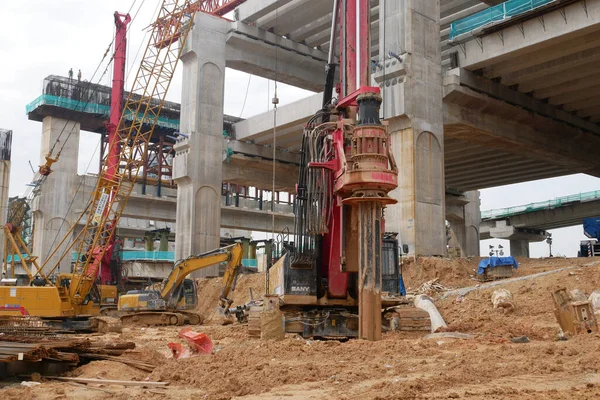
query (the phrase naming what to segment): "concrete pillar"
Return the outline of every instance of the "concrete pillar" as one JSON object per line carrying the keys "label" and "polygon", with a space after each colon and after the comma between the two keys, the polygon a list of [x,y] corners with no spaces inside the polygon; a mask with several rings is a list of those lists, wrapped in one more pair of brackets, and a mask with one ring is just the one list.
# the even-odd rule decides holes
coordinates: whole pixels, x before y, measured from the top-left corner
{"label": "concrete pillar", "polygon": [[165,230],[160,231],[159,242],[159,251],[163,252],[168,251],[169,243],[169,236],[170,232]]}
{"label": "concrete pillar", "polygon": [[154,251],[154,241],[155,237],[154,233],[150,232],[145,232],[144,237],[144,247],[145,251],[151,252]]}
{"label": "concrete pillar", "polygon": [[[175,147],[174,178],[178,184],[177,197],[177,230],[175,250],[175,258],[178,259],[218,248],[220,243],[221,198],[223,150],[223,119],[224,87],[226,52],[226,34],[229,22],[223,19],[198,12],[182,56],[183,66],[183,85],[181,107],[180,131],[190,137],[178,142]],[[193,275],[197,277],[218,275],[218,266],[202,269]]]}
{"label": "concrete pillar", "polygon": [[[8,130],[0,129],[0,226],[4,226],[7,221],[7,215],[9,195],[10,172],[11,162],[12,131]],[[4,230],[0,228],[0,269],[3,268],[5,257],[4,250]]]}
{"label": "concrete pillar", "polygon": [[[69,209],[75,195],[78,182],[77,174],[80,133],[80,123],[49,116],[42,120],[42,139],[40,157],[40,166],[46,163],[45,157],[57,141],[59,141],[54,150],[53,157],[62,148],[59,160],[51,166],[53,171],[46,179],[40,195],[35,198],[32,206],[34,222],[33,247],[33,253],[46,265],[45,270],[49,271],[58,261],[68,243],[67,241],[55,254],[49,261],[47,258],[71,228],[74,221],[75,206]],[[56,272],[71,273],[71,255],[67,254],[60,262],[60,267]]]}
{"label": "concrete pillar", "polygon": [[467,256],[480,256],[480,226],[481,220],[480,199],[480,195],[479,191],[472,191],[464,194],[469,200],[469,204],[466,205],[464,209],[465,217],[465,239],[463,247],[464,253]]}
{"label": "concrete pillar", "polygon": [[516,257],[525,257],[529,258],[529,241],[527,240],[518,240],[514,239],[516,240],[510,240],[510,252],[511,256]]}
{"label": "concrete pillar", "polygon": [[406,0],[402,1],[380,1],[380,56],[392,52],[402,58],[402,63],[395,58],[383,60],[373,76],[377,85],[381,87],[383,99],[382,114],[388,122],[391,135],[391,147],[399,168],[399,187],[389,194],[399,203],[386,209],[386,230],[400,233],[401,244],[408,244],[410,254],[421,255],[444,255],[446,250],[444,207],[445,196],[444,177],[443,122],[441,59],[439,41],[439,29],[440,6],[439,1]]}
{"label": "concrete pillar", "polygon": [[446,198],[446,218],[450,223],[452,233],[451,246],[460,248],[462,256],[480,256],[479,243],[479,227],[481,219],[479,193],[478,191],[465,192],[460,198],[464,203],[460,205],[453,204],[453,199]]}

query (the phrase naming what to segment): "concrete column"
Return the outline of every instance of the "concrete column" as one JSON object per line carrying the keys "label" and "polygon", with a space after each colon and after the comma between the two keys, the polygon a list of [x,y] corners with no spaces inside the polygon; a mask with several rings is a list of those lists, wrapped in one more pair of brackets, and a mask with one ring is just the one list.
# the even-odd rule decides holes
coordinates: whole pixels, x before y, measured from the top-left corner
{"label": "concrete column", "polygon": [[[11,162],[12,131],[8,130],[0,129],[0,226],[4,226],[7,221],[7,215],[9,195],[10,172]],[[0,269],[3,268],[5,257],[4,250],[4,230],[0,228]]]}
{"label": "concrete column", "polygon": [[382,60],[373,76],[376,83],[381,87],[383,98],[382,114],[388,120],[391,137],[391,147],[399,168],[399,187],[389,194],[400,202],[386,209],[386,230],[400,233],[401,244],[408,244],[410,253],[417,255],[445,255],[446,245],[444,210],[445,193],[444,178],[443,119],[441,61],[439,38],[440,1],[405,0],[386,0],[380,2],[380,57],[392,52],[402,58],[402,63],[396,58]]}
{"label": "concrete column", "polygon": [[[33,244],[33,254],[39,257],[42,263],[46,262],[46,271],[52,268],[58,261],[68,242],[64,244],[58,252],[47,262],[47,258],[69,231],[74,223],[75,206],[69,210],[76,192],[79,142],[80,138],[80,123],[48,116],[42,120],[42,139],[40,157],[40,166],[46,163],[45,157],[58,139],[59,141],[54,150],[53,157],[62,148],[59,160],[51,166],[53,171],[46,179],[40,195],[36,197],[32,206],[34,223]],[[60,262],[60,266],[57,272],[71,273],[71,257],[69,253]]]}
{"label": "concrete column", "polygon": [[452,233],[451,246],[460,248],[462,256],[479,256],[479,227],[481,219],[479,195],[479,191],[471,191],[463,194],[460,198],[462,204],[458,205],[451,199],[455,196],[446,197],[446,218],[450,223]]}
{"label": "concrete column", "polygon": [[516,257],[525,257],[529,258],[529,241],[527,240],[510,240],[510,250],[511,256]]}
{"label": "concrete column", "polygon": [[[190,138],[179,141],[175,146],[174,177],[178,185],[177,196],[177,230],[175,250],[176,259],[219,248],[220,242],[222,166],[223,158],[223,114],[226,49],[226,34],[229,22],[223,19],[199,12],[182,56],[183,66],[183,85],[181,107],[181,132],[187,134]],[[218,276],[218,265],[198,271],[194,276]]]}
{"label": "concrete column", "polygon": [[466,205],[464,209],[465,217],[465,240],[463,250],[466,256],[480,256],[480,226],[481,220],[480,199],[480,195],[479,191],[472,191],[464,194],[469,200],[469,204]]}
{"label": "concrete column", "polygon": [[145,251],[151,252],[154,251],[154,241],[155,237],[154,233],[148,232],[147,231],[144,235],[144,239],[145,243],[144,242]]}
{"label": "concrete column", "polygon": [[162,231],[160,232],[159,241],[159,251],[160,251],[164,252],[169,250],[169,233],[171,232],[166,231]]}

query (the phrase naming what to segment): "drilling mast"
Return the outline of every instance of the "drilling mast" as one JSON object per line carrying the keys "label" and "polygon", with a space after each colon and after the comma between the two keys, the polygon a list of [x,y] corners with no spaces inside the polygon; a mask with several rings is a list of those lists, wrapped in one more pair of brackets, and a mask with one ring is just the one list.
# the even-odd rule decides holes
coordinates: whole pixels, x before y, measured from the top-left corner
{"label": "drilling mast", "polygon": [[295,207],[295,238],[288,251],[268,272],[268,294],[280,296],[282,302],[281,311],[297,312],[302,309],[300,316],[286,320],[286,330],[309,336],[356,336],[369,340],[381,340],[382,243],[384,232],[383,211],[386,205],[397,202],[387,194],[398,186],[398,170],[390,148],[390,140],[387,128],[379,119],[379,109],[382,101],[379,88],[370,86],[370,0],[339,0],[334,2],[331,43],[333,47],[339,20],[339,40],[340,80],[337,86],[339,97],[337,104],[332,100],[335,65],[331,48],[326,73],[323,108],[305,124]]}

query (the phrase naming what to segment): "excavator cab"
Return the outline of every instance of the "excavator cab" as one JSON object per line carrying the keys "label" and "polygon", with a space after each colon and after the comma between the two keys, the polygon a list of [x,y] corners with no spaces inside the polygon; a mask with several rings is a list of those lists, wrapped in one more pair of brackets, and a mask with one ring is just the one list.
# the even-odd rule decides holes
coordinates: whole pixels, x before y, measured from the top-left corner
{"label": "excavator cab", "polygon": [[192,309],[196,307],[197,303],[197,286],[196,282],[192,279],[185,279],[182,286],[182,292],[181,297],[179,301],[179,308],[184,309]]}

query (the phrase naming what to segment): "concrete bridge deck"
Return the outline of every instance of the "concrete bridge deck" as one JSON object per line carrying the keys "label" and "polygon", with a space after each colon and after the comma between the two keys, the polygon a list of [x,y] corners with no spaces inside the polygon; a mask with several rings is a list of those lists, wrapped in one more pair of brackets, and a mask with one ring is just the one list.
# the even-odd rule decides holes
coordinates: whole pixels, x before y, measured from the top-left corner
{"label": "concrete bridge deck", "polygon": [[584,218],[600,216],[600,190],[561,197],[551,200],[495,210],[482,211],[482,220],[479,231],[481,240],[493,238],[510,240],[511,255],[519,255],[528,256],[529,242],[537,242],[545,240],[549,237],[548,230],[578,225],[582,224]]}

